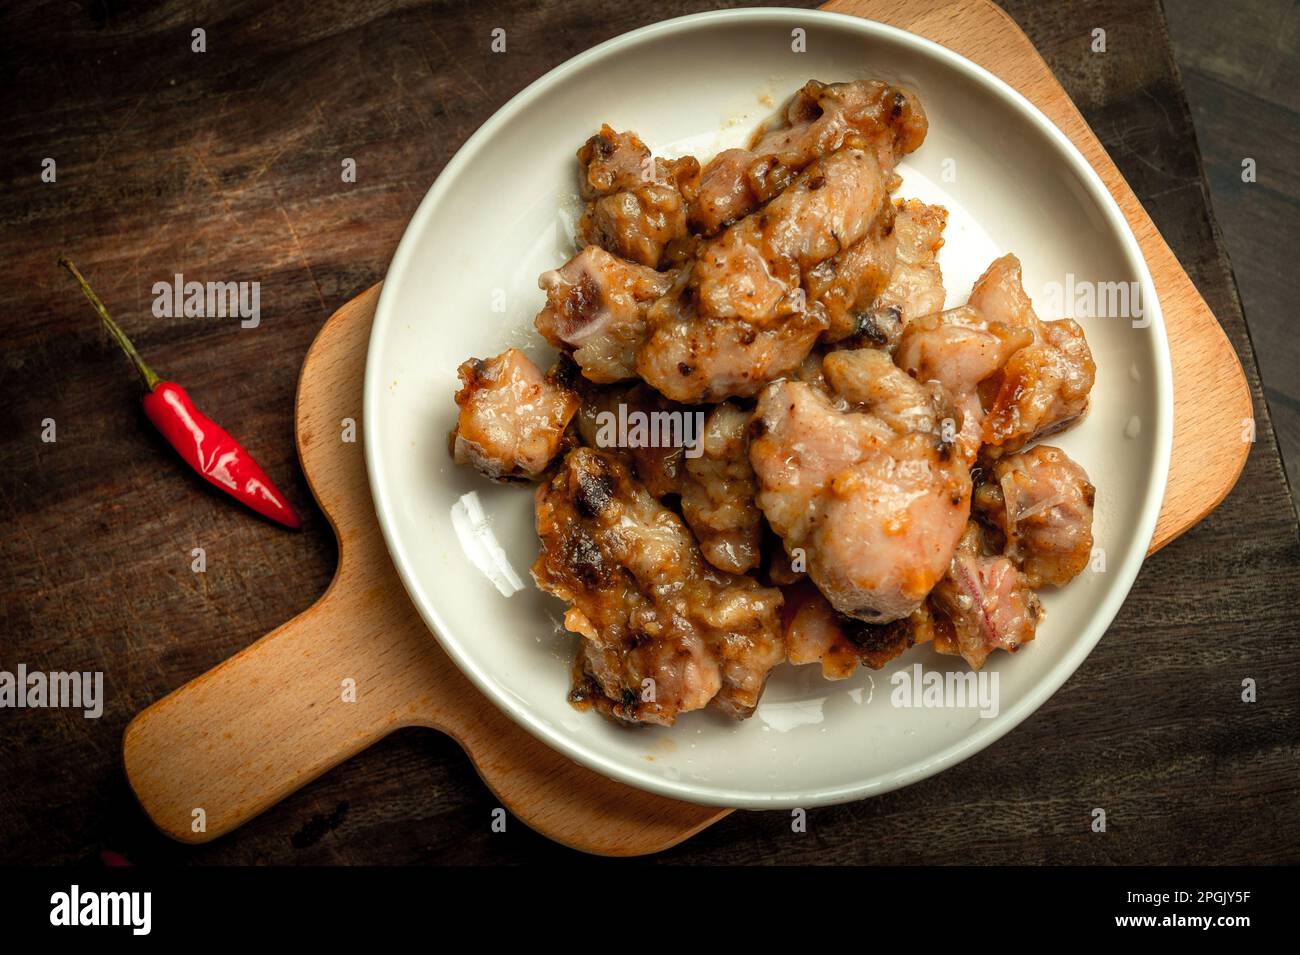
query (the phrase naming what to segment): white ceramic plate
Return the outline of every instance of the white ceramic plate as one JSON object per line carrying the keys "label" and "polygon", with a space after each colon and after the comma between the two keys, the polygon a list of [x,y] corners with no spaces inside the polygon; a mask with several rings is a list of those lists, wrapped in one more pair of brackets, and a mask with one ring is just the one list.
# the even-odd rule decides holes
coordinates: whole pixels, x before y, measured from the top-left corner
{"label": "white ceramic plate", "polygon": [[[1064,136],[1024,99],[986,71],[941,47],[893,28],[845,16],[797,10],[741,10],[675,19],[616,38],[564,64],[521,92],[477,131],[444,170],[418,209],[395,254],[381,295],[370,341],[364,395],[365,448],[379,522],[400,575],[424,620],[462,670],[511,717],[541,739],[592,769],[635,786],[694,802],[749,808],[805,807],[857,799],[915,782],[979,751],[1026,718],[1069,677],[1106,630],[1129,590],[1150,542],[1164,488],[1171,446],[1172,390],[1167,344],[1154,288],[1137,244],[1100,180]],[[737,725],[710,711],[687,714],[672,728],[623,729],[566,703],[575,637],[559,628],[560,603],[535,589],[527,572],[538,551],[529,491],[492,485],[450,462],[445,438],[453,423],[457,365],[468,356],[491,356],[514,344],[550,360],[531,323],[543,300],[536,277],[569,257],[576,202],[576,148],[603,123],[637,131],[656,152],[708,154],[739,142],[808,78],[837,81],[877,75],[916,88],[931,120],[928,141],[902,165],[902,195],[943,202],[951,213],[941,258],[950,305],[963,303],[973,281],[995,256],[1014,250],[1024,263],[1026,285],[1044,319],[1070,311],[1048,289],[1089,280],[1137,283],[1150,322],[1081,317],[1099,367],[1090,414],[1079,427],[1054,440],[1086,468],[1098,490],[1095,535],[1106,565],[1045,596],[1047,615],[1036,640],[1016,655],[994,654],[984,671],[999,676],[999,713],[984,719],[976,709],[904,709],[891,704],[892,675],[920,663],[929,671],[965,670],[965,664],[919,646],[884,668],[832,684],[813,667],[778,669],[754,718]],[[792,52],[793,29],[806,30],[806,52]]]}

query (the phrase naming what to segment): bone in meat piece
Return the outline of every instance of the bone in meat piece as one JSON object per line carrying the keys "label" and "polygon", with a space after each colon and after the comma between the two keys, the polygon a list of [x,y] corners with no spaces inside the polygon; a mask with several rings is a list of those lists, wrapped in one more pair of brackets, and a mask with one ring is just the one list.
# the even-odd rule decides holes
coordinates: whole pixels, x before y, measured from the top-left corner
{"label": "bone in meat piece", "polygon": [[1004,542],[1002,550],[1025,574],[1030,586],[1065,585],[1090,563],[1093,541],[1092,529],[1095,490],[1083,468],[1058,448],[1039,444],[1028,450],[1002,457],[993,463],[988,479],[976,491],[973,507],[979,516],[1000,531]]}
{"label": "bone in meat piece", "polygon": [[588,201],[577,226],[577,238],[582,245],[596,245],[616,255],[647,267],[660,266],[669,244],[687,237],[687,207],[698,187],[700,168],[698,161],[689,156],[674,160],[652,158],[649,148],[632,132],[617,133],[606,125],[577,152],[582,169],[582,194]]}
{"label": "bone in meat piece", "polygon": [[759,483],[758,503],[774,531],[782,537],[787,553],[802,549],[810,577],[837,610],[870,623],[886,623],[911,614],[947,570],[969,514],[971,482],[968,466],[943,434],[942,422],[954,414],[941,386],[917,383],[894,365],[887,353],[872,349],[830,352],[823,361],[823,373],[832,394],[802,381],[784,380],[772,383],[759,398],[751,433],[750,455]]}
{"label": "bone in meat piece", "polygon": [[850,144],[873,151],[883,169],[891,171],[898,158],[918,148],[929,127],[921,104],[911,92],[876,80],[828,84],[810,80],[789,103],[783,124],[762,132],[750,149],[727,149],[708,163],[701,174],[698,193],[690,205],[689,220],[692,231],[710,238],[746,216],[780,193],[807,165]]}
{"label": "bone in meat piece", "polygon": [[955,407],[961,416],[960,429],[953,425],[959,450],[969,466],[973,463],[983,444],[985,414],[979,391],[980,385],[1000,373],[1012,356],[1034,341],[1032,332],[1025,328],[988,320],[983,314],[968,305],[925,316],[910,321],[901,333],[894,356],[896,363],[919,381],[939,381],[953,398]]}
{"label": "bone in meat piece", "polygon": [[756,482],[747,454],[747,432],[751,413],[730,402],[703,408],[687,406],[669,401],[644,384],[602,389],[587,389],[578,418],[580,435],[586,445],[615,453],[629,463],[637,477],[656,498],[678,495],[683,518],[694,534],[706,559],[720,570],[742,574],[759,566],[761,543],[761,516],[755,500]]}
{"label": "bone in meat piece", "polygon": [[581,635],[580,678],[571,699],[578,704],[593,704],[610,717],[627,722],[672,724],[679,714],[712,704],[735,718],[751,715],[772,668],[785,657],[785,648],[779,620],[781,593],[750,578],[720,572],[704,561],[689,531],[675,514],[655,500],[614,455],[583,447],[570,452],[549,482],[537,489],[537,528],[543,549],[532,571],[539,587],[571,604],[565,615],[566,628]]}
{"label": "bone in meat piece", "polygon": [[989,381],[991,395],[983,402],[988,412],[983,425],[984,454],[993,457],[1018,450],[1035,439],[1068,427],[1084,413],[1095,377],[1095,365],[1082,328],[1070,318],[1046,322],[1039,320],[1022,285],[1020,261],[1011,254],[994,261],[974,286],[968,303],[990,320],[1024,328],[1033,333],[1035,342],[1013,354],[999,374]]}
{"label": "bone in meat piece", "polygon": [[570,350],[584,377],[596,383],[609,383],[636,377],[635,356],[647,333],[645,318],[650,306],[672,286],[676,272],[662,272],[618,258],[595,245],[586,247],[559,269],[548,271],[539,277],[539,286],[546,291],[547,303],[535,319],[536,328],[552,345]]}
{"label": "bone in meat piece", "polygon": [[934,589],[930,601],[952,624],[936,632],[934,641],[937,652],[962,656],[973,669],[981,669],[990,653],[998,649],[1014,652],[1034,638],[1037,626],[1043,615],[1039,599],[1026,578],[1006,556],[988,553],[978,523],[971,522],[964,533],[947,575]]}
{"label": "bone in meat piece", "polygon": [[458,421],[449,438],[455,462],[474,467],[489,478],[500,481],[538,479],[564,445],[565,432],[579,405],[578,396],[567,384],[558,366],[545,376],[521,351],[511,348],[495,358],[466,360],[458,369],[461,386],[454,397],[459,409]]}
{"label": "bone in meat piece", "polygon": [[874,303],[873,313],[892,318],[901,328],[914,319],[943,309],[946,295],[937,255],[944,244],[943,234],[949,212],[942,206],[925,204],[917,200],[897,200],[895,204],[895,262],[887,284]]}

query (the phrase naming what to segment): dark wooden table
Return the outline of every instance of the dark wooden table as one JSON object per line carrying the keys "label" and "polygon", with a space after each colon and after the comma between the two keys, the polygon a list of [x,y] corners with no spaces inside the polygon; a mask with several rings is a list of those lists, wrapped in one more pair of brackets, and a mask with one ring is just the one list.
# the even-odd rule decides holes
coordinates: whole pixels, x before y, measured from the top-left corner
{"label": "dark wooden table", "polygon": [[[601,40],[652,21],[719,5],[692,0],[369,4],[324,8],[314,4],[63,2],[11,6],[1,15],[0,102],[6,141],[0,154],[4,421],[0,444],[0,669],[104,670],[108,703],[100,720],[58,710],[0,710],[0,862],[95,862],[106,848],[139,864],[504,862],[572,856],[517,824],[501,835],[489,831],[493,801],[454,742],[430,731],[401,732],[316,782],[234,835],[198,848],[160,837],[135,804],[120,768],[121,732],[134,713],[311,604],[331,579],[336,545],[297,468],[291,428],[297,371],[315,333],[332,310],[379,279],[409,216],[448,157],[497,107],[544,71]],[[1212,517],[1149,561],[1110,632],[1077,673],[1032,719],[986,751],[938,777],[878,799],[811,812],[807,834],[792,834],[787,814],[738,813],[662,859],[694,862],[1235,863],[1300,861],[1300,670],[1296,650],[1300,544],[1233,279],[1207,206],[1203,172],[1157,2],[1015,2],[1007,4],[1093,125],[1231,336],[1255,391],[1259,436],[1237,489]],[[71,251],[157,368],[182,383],[246,441],[307,516],[298,536],[250,518],[183,471],[141,416],[132,375],[54,259]],[[152,284],[178,273],[191,280],[260,281],[262,324],[244,330],[236,320],[154,318]],[[1092,56],[1088,41],[1095,26],[1108,30],[1108,54]],[[489,54],[489,32],[508,30],[508,55]],[[191,548],[206,549],[207,574],[191,573]],[[1240,701],[1242,679],[1258,681],[1258,703]],[[343,159],[357,160],[356,184],[340,182]],[[1091,832],[1093,808],[1106,809],[1108,832]],[[193,28],[206,29],[206,53],[191,52]],[[57,182],[41,181],[44,158],[57,160]],[[43,419],[56,419],[57,442],[41,441]]]}
{"label": "dark wooden table", "polygon": [[[1300,5],[1294,0],[1234,0],[1228,8],[1198,0],[1164,0],[1170,38],[1197,134],[1213,206],[1240,291],[1268,405],[1295,502],[1300,505],[1300,339],[1294,332],[1293,305],[1300,297],[1300,270],[1294,269],[1295,240],[1300,231],[1300,23]],[[1243,178],[1241,164],[1246,157],[1255,161],[1257,174],[1251,182]]]}

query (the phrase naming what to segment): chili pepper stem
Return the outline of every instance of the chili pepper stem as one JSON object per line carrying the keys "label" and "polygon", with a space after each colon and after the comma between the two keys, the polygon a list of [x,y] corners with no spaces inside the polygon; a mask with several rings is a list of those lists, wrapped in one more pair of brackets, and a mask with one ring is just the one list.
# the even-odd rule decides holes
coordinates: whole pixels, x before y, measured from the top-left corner
{"label": "chili pepper stem", "polygon": [[161,381],[160,377],[147,365],[125,333],[112,318],[102,302],[72,261],[65,255],[58,258],[58,263],[70,272],[110,333],[133,363],[148,389],[152,392]]}

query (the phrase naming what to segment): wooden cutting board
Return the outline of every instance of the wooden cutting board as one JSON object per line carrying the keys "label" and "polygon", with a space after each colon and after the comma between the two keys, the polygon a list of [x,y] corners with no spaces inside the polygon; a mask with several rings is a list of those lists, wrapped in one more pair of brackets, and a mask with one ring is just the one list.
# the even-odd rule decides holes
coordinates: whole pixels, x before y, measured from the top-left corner
{"label": "wooden cutting board", "polygon": [[[339,541],[339,566],[331,586],[315,605],[235,656],[141,712],[126,729],[123,751],[128,779],[145,811],[164,833],[183,842],[201,843],[231,831],[311,780],[400,726],[425,726],[450,734],[465,749],[483,780],[513,815],[548,837],[586,852],[628,856],[662,850],[688,837],[730,812],[666,799],[606,779],[561,756],[511,722],[460,673],[422,623],[397,578],[375,519],[360,443],[339,441],[342,419],[361,420],[364,359],[379,286],[346,304],[327,321],[307,355],[299,383],[296,414],[297,442],[304,472]],[[1216,507],[1236,481],[1251,445],[1240,436],[1253,411],[1238,359],[1212,314],[1084,120],[1015,22],[987,0],[836,0],[823,8],[878,20],[937,41],[995,73],[1031,100],[1073,140],[1110,189],[1140,243],[1159,293],[1172,351],[1175,388],[1174,445],[1168,487],[1152,545],[1154,552]],[[355,680],[355,702],[344,702],[343,677]]]}

